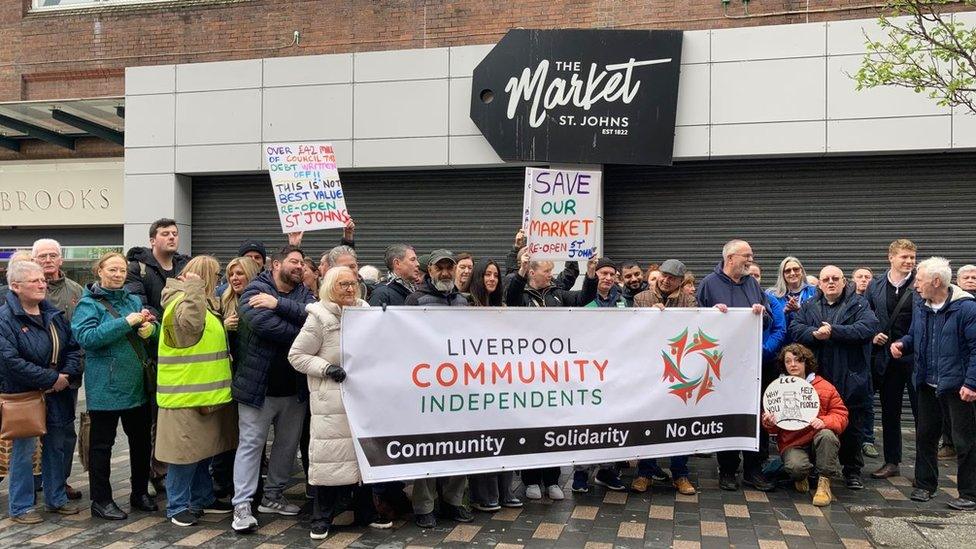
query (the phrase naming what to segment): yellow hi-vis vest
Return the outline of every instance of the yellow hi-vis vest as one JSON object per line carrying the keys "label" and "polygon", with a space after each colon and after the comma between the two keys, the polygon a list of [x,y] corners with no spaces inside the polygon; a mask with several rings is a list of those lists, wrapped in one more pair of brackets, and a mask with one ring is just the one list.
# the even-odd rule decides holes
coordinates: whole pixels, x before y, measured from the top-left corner
{"label": "yellow hi-vis vest", "polygon": [[[203,335],[197,343],[187,348],[175,348],[168,345],[164,334],[160,334],[158,349],[157,403],[160,408],[174,409],[213,406],[227,403],[232,400],[231,391],[232,374],[227,339],[223,325],[218,316],[207,310]],[[164,310],[162,322],[163,330],[172,326],[175,306],[183,299],[179,298],[170,303]]]}

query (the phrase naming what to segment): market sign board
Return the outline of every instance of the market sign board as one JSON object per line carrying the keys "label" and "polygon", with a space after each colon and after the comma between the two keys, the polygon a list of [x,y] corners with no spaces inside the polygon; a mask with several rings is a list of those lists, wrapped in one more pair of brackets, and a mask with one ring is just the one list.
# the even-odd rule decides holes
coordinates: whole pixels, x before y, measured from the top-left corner
{"label": "market sign board", "polygon": [[513,161],[595,164],[671,165],[672,159],[682,39],[682,32],[669,30],[536,30],[514,29],[509,31],[474,70],[470,114],[472,120],[502,159]]}

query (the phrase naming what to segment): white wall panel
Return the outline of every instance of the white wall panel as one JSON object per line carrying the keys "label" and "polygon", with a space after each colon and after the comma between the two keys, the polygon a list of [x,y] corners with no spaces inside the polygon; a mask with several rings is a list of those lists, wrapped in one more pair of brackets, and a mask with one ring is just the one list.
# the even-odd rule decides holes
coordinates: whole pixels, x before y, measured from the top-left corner
{"label": "white wall panel", "polygon": [[474,69],[495,46],[491,44],[479,45],[453,47],[449,49],[450,61],[449,75],[453,78],[460,77],[471,77]]}
{"label": "white wall panel", "polygon": [[449,162],[452,166],[471,165],[496,165],[503,162],[491,146],[484,137],[480,135],[474,136],[453,136],[449,138]]}
{"label": "white wall panel", "polygon": [[763,61],[721,63],[712,65],[711,111],[713,124],[813,120],[825,118],[825,58],[810,58]]}
{"label": "white wall panel", "polygon": [[969,148],[976,147],[976,116],[963,107],[957,107],[952,109],[952,146],[958,148]]}
{"label": "white wall panel", "polygon": [[448,79],[441,80],[393,82],[361,84],[357,83],[354,89],[354,135],[356,139],[444,136],[448,135]]}
{"label": "white wall panel", "polygon": [[221,91],[177,94],[176,104],[177,108],[177,145],[197,145],[247,143],[256,143],[261,141],[261,89],[245,90]]}
{"label": "white wall panel", "polygon": [[249,144],[182,146],[176,148],[176,172],[188,174],[238,172],[252,172],[261,170],[261,155],[263,150],[260,143],[249,143]]}
{"label": "white wall panel", "polygon": [[470,118],[471,102],[471,92],[472,78],[452,78],[449,85],[450,87],[449,107],[450,111],[450,135],[481,135],[480,131]]}
{"label": "white wall panel", "polygon": [[698,64],[694,65],[681,65],[678,92],[676,126],[709,124],[710,107],[709,103],[710,95],[710,73],[711,67],[707,64]]}
{"label": "white wall panel", "polygon": [[918,116],[941,114],[948,114],[948,109],[939,106],[925,94],[917,94],[908,89],[889,86],[885,86],[857,91],[855,82],[849,75],[855,75],[861,64],[862,56],[843,56],[828,58],[827,116],[831,119]]}
{"label": "white wall panel", "polygon": [[352,139],[353,101],[353,84],[333,85],[304,86],[277,88],[266,88],[263,93],[263,141],[324,140]]}
{"label": "white wall panel", "polygon": [[708,63],[710,58],[711,36],[712,31],[708,30],[700,30],[696,31],[684,31],[682,38],[682,49],[681,64]]}
{"label": "white wall panel", "polygon": [[125,147],[147,147],[170,146],[174,145],[175,127],[175,94],[162,94],[160,95],[143,95],[126,97],[126,110]]}
{"label": "white wall panel", "polygon": [[129,67],[125,68],[125,95],[136,95],[170,93],[175,92],[175,65],[155,65],[157,66]]}
{"label": "white wall panel", "polygon": [[810,154],[824,153],[826,145],[825,123],[821,121],[793,122],[722,125],[713,126],[711,130],[711,153],[713,157],[720,156]]}
{"label": "white wall panel", "polygon": [[950,147],[951,116],[937,116],[931,117],[876,119],[828,121],[828,146],[827,151],[831,153],[885,151],[908,151],[934,149],[946,149]]}
{"label": "white wall panel", "polygon": [[448,137],[443,137],[426,138],[356,140],[354,147],[354,167],[401,167],[424,166],[446,166],[448,162]]}
{"label": "white wall panel", "polygon": [[257,88],[261,86],[262,76],[262,59],[257,59],[246,60],[188,64],[178,65],[176,71],[176,88],[178,92]]}
{"label": "white wall panel", "polygon": [[716,62],[822,56],[826,50],[825,23],[760,26],[713,30],[711,41],[711,62]]}
{"label": "white wall panel", "polygon": [[449,69],[448,48],[432,48],[428,49],[419,49],[354,53],[355,82],[368,82],[425,79],[447,78]]}
{"label": "white wall panel", "polygon": [[173,173],[175,166],[175,152],[173,147],[151,147],[149,148],[129,148],[125,150],[124,165],[125,174],[148,174]]}
{"label": "white wall panel", "polygon": [[709,126],[684,126],[675,128],[675,133],[673,155],[673,159],[683,159],[704,158],[709,156],[710,152],[710,130]]}
{"label": "white wall panel", "polygon": [[271,58],[263,60],[263,83],[264,87],[332,84],[339,83],[351,83],[353,79],[353,54],[336,54],[332,55],[323,55]]}

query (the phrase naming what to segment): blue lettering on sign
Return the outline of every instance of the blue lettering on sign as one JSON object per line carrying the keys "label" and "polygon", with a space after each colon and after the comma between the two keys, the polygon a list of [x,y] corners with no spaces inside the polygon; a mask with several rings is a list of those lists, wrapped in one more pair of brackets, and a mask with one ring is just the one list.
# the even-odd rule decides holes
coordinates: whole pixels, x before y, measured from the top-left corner
{"label": "blue lettering on sign", "polygon": [[579,258],[588,259],[594,256],[597,247],[585,248],[580,248],[586,241],[581,239],[579,240],[574,240],[569,243],[569,247],[568,254],[570,258]]}

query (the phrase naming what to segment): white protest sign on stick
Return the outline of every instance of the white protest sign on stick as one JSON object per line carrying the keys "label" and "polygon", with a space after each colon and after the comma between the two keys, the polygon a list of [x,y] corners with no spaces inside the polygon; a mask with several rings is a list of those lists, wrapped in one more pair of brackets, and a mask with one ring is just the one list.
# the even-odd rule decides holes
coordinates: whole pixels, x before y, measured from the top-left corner
{"label": "white protest sign on stick", "polygon": [[528,251],[532,260],[585,260],[597,255],[597,251],[602,220],[599,215],[602,180],[602,173],[598,171],[583,171],[540,168],[526,168],[522,226],[527,238]]}
{"label": "white protest sign on stick", "polygon": [[347,210],[332,145],[325,143],[279,143],[266,145],[266,157],[277,209],[283,233],[287,233],[344,227],[350,216]]}

